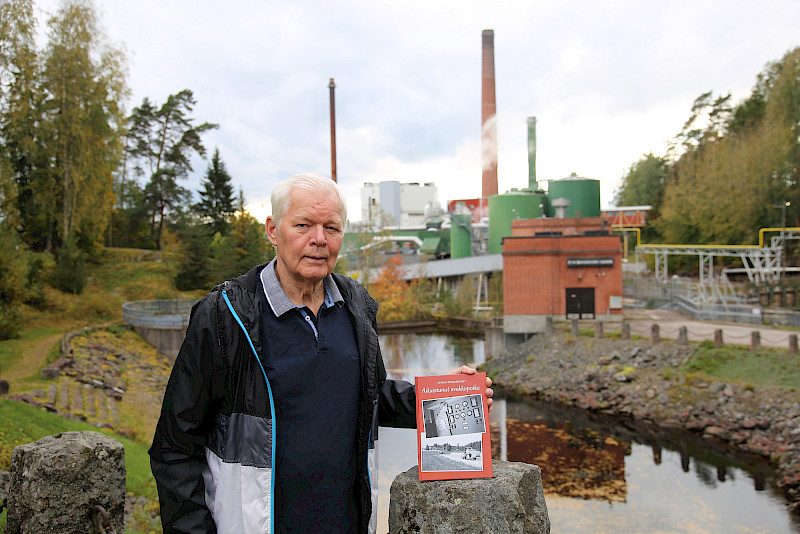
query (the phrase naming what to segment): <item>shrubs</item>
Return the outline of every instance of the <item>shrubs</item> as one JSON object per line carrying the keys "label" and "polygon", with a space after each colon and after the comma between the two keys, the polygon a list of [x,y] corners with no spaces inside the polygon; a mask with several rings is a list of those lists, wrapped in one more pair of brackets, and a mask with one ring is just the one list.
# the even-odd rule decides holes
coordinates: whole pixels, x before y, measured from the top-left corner
{"label": "shrubs", "polygon": [[19,329],[19,308],[21,304],[28,303],[39,306],[43,300],[42,296],[42,278],[51,263],[49,255],[42,253],[37,254],[29,251],[24,244],[16,231],[5,224],[0,223],[0,340],[17,337]]}
{"label": "shrubs", "polygon": [[59,250],[56,264],[51,277],[51,282],[54,287],[64,292],[75,294],[81,294],[86,284],[87,279],[85,255],[78,247],[73,238],[69,238]]}
{"label": "shrubs", "polygon": [[369,284],[368,289],[372,297],[380,303],[378,314],[378,320],[388,322],[412,320],[430,316],[423,303],[423,282],[418,279],[407,283],[403,278],[402,257],[398,254],[391,257],[381,269],[377,277]]}
{"label": "shrubs", "polygon": [[19,314],[17,310],[5,303],[0,302],[0,340],[12,339],[19,336]]}

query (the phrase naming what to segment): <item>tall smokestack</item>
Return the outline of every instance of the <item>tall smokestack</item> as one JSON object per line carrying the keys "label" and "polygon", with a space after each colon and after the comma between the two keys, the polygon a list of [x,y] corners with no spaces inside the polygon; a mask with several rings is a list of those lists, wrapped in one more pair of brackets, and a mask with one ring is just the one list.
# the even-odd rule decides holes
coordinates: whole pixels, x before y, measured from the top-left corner
{"label": "tall smokestack", "polygon": [[481,138],[482,160],[482,197],[487,198],[498,193],[497,157],[498,153],[495,83],[494,54],[494,35],[493,30],[483,30],[482,35],[482,131]]}
{"label": "tall smokestack", "polygon": [[528,188],[533,191],[538,190],[538,184],[536,178],[536,117],[527,117],[528,137],[528,151],[529,173],[529,184]]}
{"label": "tall smokestack", "polygon": [[334,94],[335,88],[334,78],[330,78],[329,86],[330,104],[330,119],[331,141],[331,179],[335,182],[337,182],[336,162],[336,150],[335,127],[335,98]]}

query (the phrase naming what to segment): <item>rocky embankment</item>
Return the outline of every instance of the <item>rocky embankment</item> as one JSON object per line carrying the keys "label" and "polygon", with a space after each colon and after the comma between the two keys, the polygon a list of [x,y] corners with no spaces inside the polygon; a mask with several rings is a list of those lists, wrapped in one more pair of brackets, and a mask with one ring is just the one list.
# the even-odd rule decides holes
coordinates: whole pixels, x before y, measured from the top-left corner
{"label": "rocky embankment", "polygon": [[654,345],[645,340],[627,340],[576,336],[558,332],[551,335],[538,335],[486,363],[484,368],[498,386],[513,393],[526,395],[551,403],[567,405],[585,410],[632,418],[645,423],[700,435],[706,439],[724,443],[744,452],[757,454],[768,458],[777,469],[779,486],[784,490],[793,512],[800,513],[800,393],[738,382],[726,382],[681,372],[680,368],[692,355],[692,347],[667,341]]}

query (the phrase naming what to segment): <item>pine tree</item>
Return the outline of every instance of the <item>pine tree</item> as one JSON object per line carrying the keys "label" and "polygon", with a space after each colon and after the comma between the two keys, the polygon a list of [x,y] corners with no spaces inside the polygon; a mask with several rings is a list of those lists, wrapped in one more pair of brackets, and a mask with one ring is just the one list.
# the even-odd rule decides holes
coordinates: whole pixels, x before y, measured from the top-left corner
{"label": "pine tree", "polygon": [[227,235],[229,228],[229,222],[235,210],[235,201],[231,176],[227,172],[225,163],[221,160],[218,147],[214,153],[207,169],[205,178],[201,184],[203,188],[199,193],[201,199],[195,206],[196,212],[202,217],[209,219],[212,232]]}
{"label": "pine tree", "polygon": [[202,134],[219,126],[211,123],[193,124],[191,113],[196,102],[191,91],[187,89],[168,97],[161,107],[157,108],[145,97],[140,107],[134,108],[129,120],[128,142],[130,147],[128,153],[139,176],[147,175],[148,182],[145,188],[147,200],[151,215],[151,229],[157,248],[161,247],[161,238],[165,222],[184,204],[191,194],[176,181],[186,177],[192,169],[190,159],[193,154],[205,155],[206,151],[201,139]]}
{"label": "pine tree", "polygon": [[181,241],[181,253],[179,266],[175,279],[176,288],[179,290],[210,289],[209,254],[212,237],[209,233],[208,226],[201,224],[186,224],[180,233]]}

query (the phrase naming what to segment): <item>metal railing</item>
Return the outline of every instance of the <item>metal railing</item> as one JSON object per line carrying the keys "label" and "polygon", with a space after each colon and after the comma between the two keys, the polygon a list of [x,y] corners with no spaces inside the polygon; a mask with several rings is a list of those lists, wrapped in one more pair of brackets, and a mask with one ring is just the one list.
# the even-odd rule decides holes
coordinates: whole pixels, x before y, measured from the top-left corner
{"label": "metal railing", "polygon": [[756,306],[738,305],[719,305],[715,304],[699,303],[684,297],[679,296],[675,299],[674,303],[680,311],[693,318],[698,320],[732,322],[754,324],[763,324],[763,319],[762,309]]}
{"label": "metal railing", "polygon": [[649,308],[666,307],[674,307],[694,319],[710,321],[725,321],[752,324],[769,324],[800,327],[800,313],[789,309],[763,307],[758,305],[736,304],[721,301],[716,303],[705,301],[697,295],[696,282],[685,278],[675,278],[664,281],[652,279],[627,279],[623,286],[623,293],[625,297],[638,300]]}

